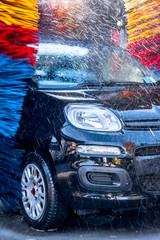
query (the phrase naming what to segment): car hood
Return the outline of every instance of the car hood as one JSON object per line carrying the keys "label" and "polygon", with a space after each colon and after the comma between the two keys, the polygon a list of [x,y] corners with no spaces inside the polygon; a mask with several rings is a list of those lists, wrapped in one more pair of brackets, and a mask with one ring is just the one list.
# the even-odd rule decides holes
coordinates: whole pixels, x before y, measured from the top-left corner
{"label": "car hood", "polygon": [[160,119],[160,87],[150,86],[147,87],[142,85],[141,86],[137,86],[133,88],[133,86],[126,87],[120,86],[122,87],[103,87],[102,89],[98,89],[94,87],[86,89],[62,90],[43,90],[46,94],[65,102],[69,103],[72,102],[79,102],[83,103],[87,102],[93,102],[100,103],[104,105],[113,111],[124,121],[152,121]]}

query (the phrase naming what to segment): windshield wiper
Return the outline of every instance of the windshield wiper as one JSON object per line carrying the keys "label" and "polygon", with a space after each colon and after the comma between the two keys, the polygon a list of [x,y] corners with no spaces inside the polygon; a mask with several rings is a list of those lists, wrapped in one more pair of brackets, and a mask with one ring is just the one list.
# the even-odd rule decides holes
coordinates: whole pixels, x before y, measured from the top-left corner
{"label": "windshield wiper", "polygon": [[106,86],[113,86],[118,83],[114,81],[108,81],[106,82],[86,82],[77,84],[77,86],[88,87],[98,87],[100,89]]}
{"label": "windshield wiper", "polygon": [[116,86],[131,85],[136,85],[143,84],[143,82],[126,82],[120,81],[122,82],[118,81],[105,81],[107,82],[102,81],[104,82],[99,82],[93,83],[95,82],[91,83],[92,82],[87,83],[83,83],[77,84],[78,88],[79,86],[86,87],[98,87],[96,88],[101,89],[105,87],[111,87],[116,85]]}
{"label": "windshield wiper", "polygon": [[[160,79],[154,82],[150,82],[153,84],[160,85]],[[150,83],[149,82],[149,84],[150,84]]]}

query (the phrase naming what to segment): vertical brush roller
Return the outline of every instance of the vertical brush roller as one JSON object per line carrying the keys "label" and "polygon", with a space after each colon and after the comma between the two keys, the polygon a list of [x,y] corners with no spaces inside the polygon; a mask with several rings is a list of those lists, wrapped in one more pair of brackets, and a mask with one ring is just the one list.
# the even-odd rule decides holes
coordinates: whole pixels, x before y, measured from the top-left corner
{"label": "vertical brush roller", "polygon": [[127,17],[128,25],[127,23],[128,35],[128,46],[127,48],[130,53],[146,66],[154,71],[158,74],[160,74],[160,17],[159,19],[160,13],[160,0],[125,0],[125,8],[128,13]]}
{"label": "vertical brush roller", "polygon": [[34,72],[35,57],[36,51],[35,47],[38,43],[38,21],[39,15],[38,13],[37,0],[1,0],[0,3],[0,212],[7,211],[16,211],[20,196],[20,174],[21,154],[20,150],[16,149],[16,144],[14,140],[15,135],[19,126],[19,122],[21,117],[21,112],[23,104],[23,100],[26,94],[27,88],[27,82],[32,76]]}
{"label": "vertical brush roller", "polygon": [[118,29],[117,24],[117,18],[122,14],[123,10],[123,5],[121,0],[58,0],[39,0],[39,12],[41,13],[41,17],[39,23],[39,27],[42,37],[46,38],[59,38],[63,40],[69,39],[79,41],[83,43],[90,42],[90,43],[99,44],[103,45],[110,42],[112,29],[116,34]]}
{"label": "vertical brush roller", "polygon": [[41,16],[39,24],[40,32],[48,35],[61,36],[62,38],[65,36],[72,36],[72,32],[77,29],[79,29],[80,25],[84,19],[87,14],[84,8],[84,0],[53,0],[40,0],[39,3],[39,10],[41,14]]}

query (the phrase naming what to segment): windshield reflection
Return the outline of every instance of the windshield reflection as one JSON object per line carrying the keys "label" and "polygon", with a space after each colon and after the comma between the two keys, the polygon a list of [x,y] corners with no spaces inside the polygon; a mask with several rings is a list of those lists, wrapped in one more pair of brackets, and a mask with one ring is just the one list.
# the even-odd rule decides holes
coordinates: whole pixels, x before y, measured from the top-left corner
{"label": "windshield reflection", "polygon": [[42,43],[39,47],[38,55],[36,65],[36,69],[35,73],[34,80],[40,84],[46,82],[50,85],[67,83],[74,83],[81,84],[92,83],[94,84],[111,82],[120,83],[142,83],[147,82],[147,83],[159,81],[159,77],[155,74],[142,65],[139,61],[134,58],[126,51],[117,46],[107,46],[99,48],[98,47],[88,45],[87,47],[63,45],[63,44],[46,43]]}

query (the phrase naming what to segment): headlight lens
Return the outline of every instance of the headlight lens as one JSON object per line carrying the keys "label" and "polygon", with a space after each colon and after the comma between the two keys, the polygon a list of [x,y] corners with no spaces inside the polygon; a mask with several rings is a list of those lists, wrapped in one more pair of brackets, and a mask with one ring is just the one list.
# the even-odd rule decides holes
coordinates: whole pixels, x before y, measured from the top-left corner
{"label": "headlight lens", "polygon": [[79,104],[70,104],[72,105],[67,105],[65,109],[66,115],[71,124],[78,128],[83,129],[97,131],[104,131],[115,132],[120,131],[122,127],[120,121],[114,113],[107,109],[101,106],[89,104],[77,105]]}

